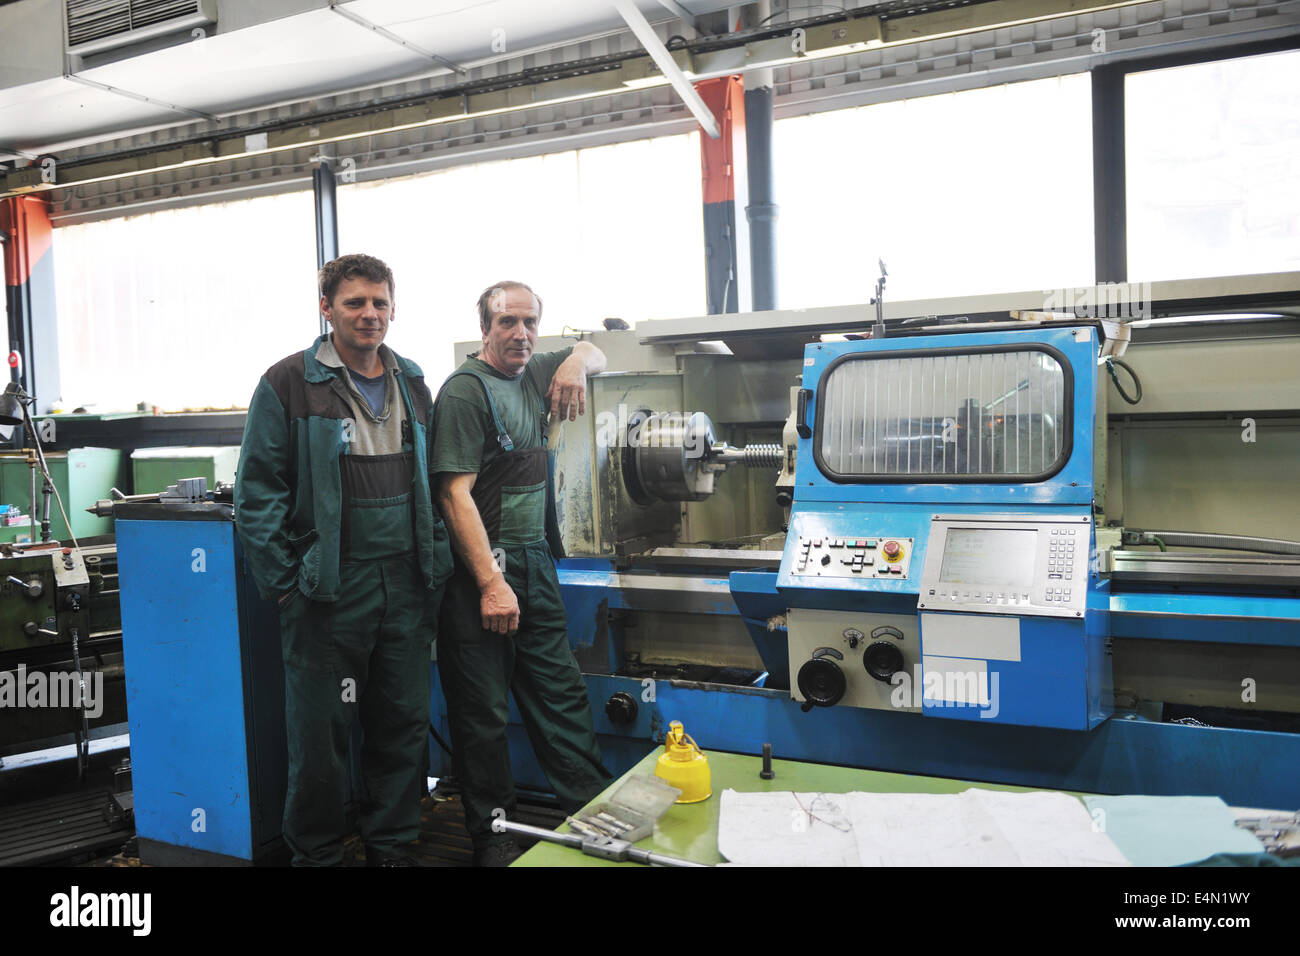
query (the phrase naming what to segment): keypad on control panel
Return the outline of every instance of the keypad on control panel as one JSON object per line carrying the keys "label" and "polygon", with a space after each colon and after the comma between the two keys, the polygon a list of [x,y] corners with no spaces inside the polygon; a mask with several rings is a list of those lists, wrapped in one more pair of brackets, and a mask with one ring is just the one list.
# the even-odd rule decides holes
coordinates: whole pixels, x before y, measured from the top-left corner
{"label": "keypad on control panel", "polygon": [[[913,543],[912,538],[849,538],[801,536],[795,551],[793,573],[854,579],[877,578],[899,579],[907,577]],[[893,560],[888,560],[885,554],[886,550],[899,556]]]}

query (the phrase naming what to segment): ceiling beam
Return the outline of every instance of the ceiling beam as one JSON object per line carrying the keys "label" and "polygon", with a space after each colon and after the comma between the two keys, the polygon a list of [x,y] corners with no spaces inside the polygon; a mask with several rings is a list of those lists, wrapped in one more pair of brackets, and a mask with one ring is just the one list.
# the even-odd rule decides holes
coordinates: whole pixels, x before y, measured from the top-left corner
{"label": "ceiling beam", "polygon": [[628,26],[710,138],[719,139],[721,132],[716,119],[642,14],[631,0],[614,0],[615,7]]}
{"label": "ceiling beam", "polygon": [[387,40],[436,63],[458,74],[465,75],[469,72],[465,67],[429,51],[344,7],[336,0],[330,0],[328,9],[351,22],[368,29]]}
{"label": "ceiling beam", "polygon": [[215,122],[217,116],[208,113],[159,100],[137,93],[117,87],[91,80],[73,72],[67,72],[62,75],[65,80],[154,106],[178,112],[196,118]]}
{"label": "ceiling beam", "polygon": [[[36,165],[0,172],[0,198],[108,180],[125,179],[187,166],[198,166],[301,148],[319,149],[321,145],[489,115],[617,94],[668,82],[662,63],[633,52],[611,69],[514,86],[501,84],[502,77],[492,78],[495,88],[478,91],[471,84],[432,93],[420,101],[337,118],[295,119],[254,137],[239,129],[213,131],[209,138],[178,145],[165,145],[120,156],[59,164],[56,183],[47,182]],[[681,67],[697,80],[806,60],[849,54],[880,45],[902,45],[918,42],[930,35],[948,35],[1005,26],[1035,14],[1035,18],[1086,13],[1143,1],[1101,2],[1097,0],[994,0],[972,6],[882,21],[873,16],[807,26],[796,51],[787,34],[705,52],[667,51],[637,11],[656,49],[682,81],[687,106],[700,99]],[[189,111],[110,87],[110,91],[183,112]],[[706,111],[701,125],[717,127],[713,115]],[[77,82],[101,86],[76,76]],[[616,0],[620,5],[631,6],[629,0]]]}

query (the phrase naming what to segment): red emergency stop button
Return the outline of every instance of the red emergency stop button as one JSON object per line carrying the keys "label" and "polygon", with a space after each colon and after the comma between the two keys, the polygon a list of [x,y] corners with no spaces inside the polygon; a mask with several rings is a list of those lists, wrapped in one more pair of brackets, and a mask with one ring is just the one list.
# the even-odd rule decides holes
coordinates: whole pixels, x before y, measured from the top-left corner
{"label": "red emergency stop button", "polygon": [[889,560],[897,560],[901,555],[902,550],[900,544],[894,540],[888,540],[882,546],[882,554]]}

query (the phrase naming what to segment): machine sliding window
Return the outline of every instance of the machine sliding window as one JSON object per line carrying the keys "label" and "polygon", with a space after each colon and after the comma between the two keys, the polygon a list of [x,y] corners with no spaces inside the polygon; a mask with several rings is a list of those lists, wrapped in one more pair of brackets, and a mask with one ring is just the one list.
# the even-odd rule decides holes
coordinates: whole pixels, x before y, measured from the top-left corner
{"label": "machine sliding window", "polygon": [[818,389],[814,456],[822,473],[832,481],[851,483],[1028,483],[1046,480],[1059,471],[1069,458],[1072,442],[1072,371],[1065,355],[1047,345],[1033,345],[844,355],[829,365]]}

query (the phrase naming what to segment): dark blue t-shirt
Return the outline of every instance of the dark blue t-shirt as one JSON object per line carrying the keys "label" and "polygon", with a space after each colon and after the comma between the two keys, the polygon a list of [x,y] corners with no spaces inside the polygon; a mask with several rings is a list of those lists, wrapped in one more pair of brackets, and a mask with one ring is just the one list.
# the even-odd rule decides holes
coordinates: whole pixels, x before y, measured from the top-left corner
{"label": "dark blue t-shirt", "polygon": [[348,373],[376,417],[382,415],[386,401],[387,383],[387,374],[386,369],[379,377],[371,378],[362,375],[348,367]]}

